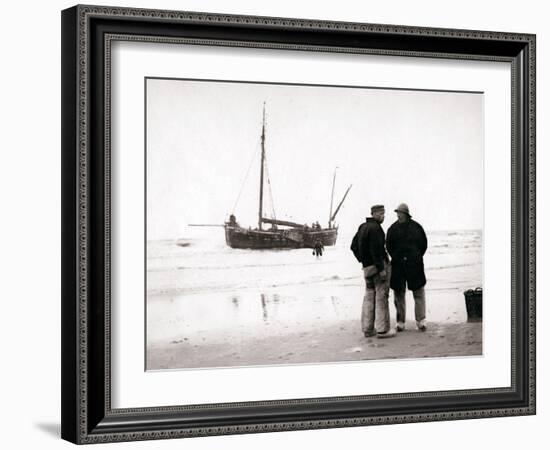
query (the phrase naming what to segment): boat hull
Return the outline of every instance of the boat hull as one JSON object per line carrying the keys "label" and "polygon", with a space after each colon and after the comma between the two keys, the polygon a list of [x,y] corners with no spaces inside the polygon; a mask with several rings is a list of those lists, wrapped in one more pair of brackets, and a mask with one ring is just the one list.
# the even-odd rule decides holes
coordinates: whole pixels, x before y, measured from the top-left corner
{"label": "boat hull", "polygon": [[318,240],[325,246],[331,246],[335,245],[337,238],[337,228],[330,228],[318,230],[285,229],[277,230],[268,230],[248,229],[237,226],[226,224],[225,229],[225,237],[227,245],[232,248],[253,249],[283,249],[314,248],[315,244]]}

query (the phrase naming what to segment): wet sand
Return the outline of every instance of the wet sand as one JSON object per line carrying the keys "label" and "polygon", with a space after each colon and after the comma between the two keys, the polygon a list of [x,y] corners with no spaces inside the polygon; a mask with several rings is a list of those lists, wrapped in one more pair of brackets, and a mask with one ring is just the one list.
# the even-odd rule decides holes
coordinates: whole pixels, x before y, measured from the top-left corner
{"label": "wet sand", "polygon": [[406,330],[391,338],[383,339],[363,337],[358,320],[347,320],[331,325],[325,325],[317,329],[309,327],[301,332],[280,333],[268,336],[247,339],[236,333],[227,335],[212,341],[201,335],[173,340],[168,343],[155,343],[148,348],[148,370],[158,370],[176,368],[219,367],[318,363],[388,359],[482,355],[482,323],[455,323],[443,324],[431,323],[426,333],[417,330],[414,322],[407,322]]}
{"label": "wet sand", "polygon": [[[414,321],[414,303],[411,292],[407,292],[407,330],[390,339],[365,338],[362,333],[360,319],[365,287],[362,270],[349,251],[350,236],[343,235],[336,246],[327,248],[322,258],[314,258],[309,249],[286,251],[261,251],[235,250],[209,236],[189,242],[184,248],[171,241],[149,242],[148,249],[146,319],[146,354],[148,370],[324,363],[349,361],[458,356],[478,356],[482,354],[482,323],[468,324],[463,291],[482,285],[481,233],[473,231],[430,233],[430,247],[425,259],[427,279],[426,294],[426,315],[429,329],[424,333],[417,331]],[[395,312],[393,293],[389,293],[390,316],[395,327]]]}

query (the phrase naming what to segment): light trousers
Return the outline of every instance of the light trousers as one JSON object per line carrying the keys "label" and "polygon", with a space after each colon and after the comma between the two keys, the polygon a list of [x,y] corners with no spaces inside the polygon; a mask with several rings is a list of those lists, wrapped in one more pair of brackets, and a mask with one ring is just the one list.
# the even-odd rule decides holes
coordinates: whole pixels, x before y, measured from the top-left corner
{"label": "light trousers", "polygon": [[363,301],[361,319],[362,331],[365,333],[384,333],[390,330],[389,301],[388,302],[389,292],[389,285],[391,274],[391,267],[388,263],[385,268],[387,276],[385,280],[382,280],[379,274],[366,278],[365,276],[366,290]]}
{"label": "light trousers", "polygon": [[[412,291],[415,304],[415,318],[417,325],[426,318],[426,304],[425,291],[424,287]],[[406,306],[405,299],[406,291],[394,291],[394,303],[396,308],[397,322],[404,324],[406,319]]]}

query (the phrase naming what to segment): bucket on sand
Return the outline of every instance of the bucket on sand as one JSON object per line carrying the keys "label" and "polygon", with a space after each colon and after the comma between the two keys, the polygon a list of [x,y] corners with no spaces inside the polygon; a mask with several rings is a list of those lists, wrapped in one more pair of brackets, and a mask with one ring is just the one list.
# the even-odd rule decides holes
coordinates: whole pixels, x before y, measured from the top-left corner
{"label": "bucket on sand", "polygon": [[482,289],[483,288],[479,287],[475,289],[471,289],[464,291],[468,322],[477,322],[482,320]]}

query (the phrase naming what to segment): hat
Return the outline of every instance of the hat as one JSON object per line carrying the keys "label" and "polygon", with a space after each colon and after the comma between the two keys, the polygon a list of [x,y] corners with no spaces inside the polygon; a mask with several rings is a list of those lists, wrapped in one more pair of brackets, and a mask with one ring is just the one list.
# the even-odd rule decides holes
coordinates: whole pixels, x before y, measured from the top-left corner
{"label": "hat", "polygon": [[398,205],[398,207],[393,211],[397,212],[401,212],[406,214],[410,217],[412,217],[409,211],[409,208],[407,204],[403,203],[402,203]]}
{"label": "hat", "polygon": [[371,214],[380,211],[384,211],[385,209],[384,205],[379,205],[379,204],[377,205],[373,205],[371,208]]}

